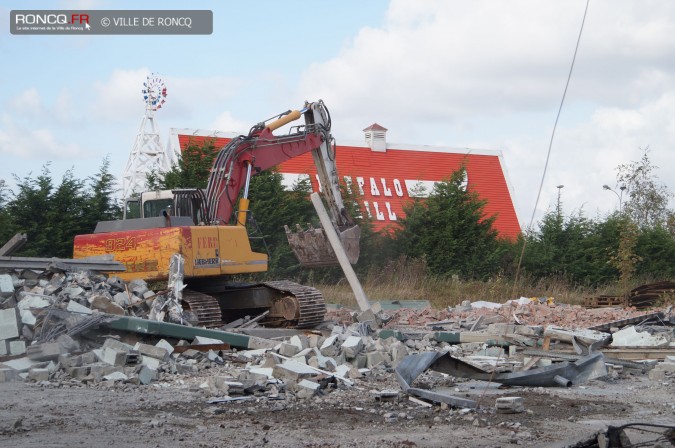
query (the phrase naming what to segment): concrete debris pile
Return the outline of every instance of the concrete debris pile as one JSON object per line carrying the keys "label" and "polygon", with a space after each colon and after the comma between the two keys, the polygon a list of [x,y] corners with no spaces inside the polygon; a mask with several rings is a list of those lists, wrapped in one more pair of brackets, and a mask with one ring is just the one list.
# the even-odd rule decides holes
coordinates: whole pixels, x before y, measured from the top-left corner
{"label": "concrete debris pile", "polygon": [[104,315],[132,316],[181,323],[185,324],[191,317],[176,304],[171,290],[155,292],[149,289],[144,280],[134,280],[128,283],[115,276],[108,277],[104,275],[86,271],[65,272],[60,270],[39,272],[27,269],[22,271],[0,274],[0,355],[22,355],[25,351],[25,346],[34,341],[44,340],[50,330],[50,322],[43,310],[61,310],[80,315]]}
{"label": "concrete debris pile", "polygon": [[[76,387],[132,389],[136,387],[179,388],[200,394],[208,403],[263,402],[274,408],[279,403],[311,403],[362,408],[361,403],[378,403],[377,411],[388,424],[409,419],[430,408],[447,410],[460,418],[469,417],[476,427],[487,424],[482,415],[526,412],[528,405],[518,391],[530,388],[569,388],[599,379],[620,382],[637,375],[660,385],[671,386],[675,377],[675,316],[670,308],[648,313],[614,309],[588,310],[557,304],[553,301],[523,300],[505,304],[468,303],[451,310],[411,309],[382,310],[376,303],[367,311],[348,313],[342,322],[325,322],[320,330],[241,328],[226,331],[167,322],[186,318],[181,309],[164,307],[166,303],[178,304],[183,283],[177,278],[167,292],[153,292],[143,281],[124,282],[119,279],[86,272],[45,271],[41,274],[29,271],[0,274],[0,382],[24,381],[44,387]],[[491,382],[512,386],[507,396],[481,401]],[[403,400],[412,410],[395,412]],[[482,386],[465,387],[468,382]]]}
{"label": "concrete debris pile", "polygon": [[[459,305],[445,309],[435,309],[428,307],[422,309],[406,308],[387,310],[388,318],[385,324],[385,328],[417,327],[422,326],[460,329],[469,327],[480,318],[483,326],[490,323],[513,322],[525,325],[555,325],[567,328],[589,328],[600,322],[611,322],[645,314],[645,311],[627,307],[588,309],[578,305],[560,304],[553,301],[528,298],[522,298],[516,301],[509,301],[504,304],[482,301],[464,301]],[[354,321],[354,312],[348,308],[341,307],[336,309],[329,309],[327,318],[342,323]]]}

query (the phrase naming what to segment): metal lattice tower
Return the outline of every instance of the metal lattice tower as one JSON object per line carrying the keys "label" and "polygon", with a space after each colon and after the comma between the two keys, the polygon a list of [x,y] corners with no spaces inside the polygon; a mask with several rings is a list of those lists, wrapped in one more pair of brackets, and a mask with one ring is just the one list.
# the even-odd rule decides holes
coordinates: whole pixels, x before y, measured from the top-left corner
{"label": "metal lattice tower", "polygon": [[144,83],[143,96],[146,107],[132,150],[122,176],[122,198],[126,199],[147,190],[146,185],[146,175],[151,172],[165,172],[169,170],[175,157],[165,149],[161,142],[154,116],[155,112],[162,107],[166,100],[167,90],[162,78],[152,73]]}

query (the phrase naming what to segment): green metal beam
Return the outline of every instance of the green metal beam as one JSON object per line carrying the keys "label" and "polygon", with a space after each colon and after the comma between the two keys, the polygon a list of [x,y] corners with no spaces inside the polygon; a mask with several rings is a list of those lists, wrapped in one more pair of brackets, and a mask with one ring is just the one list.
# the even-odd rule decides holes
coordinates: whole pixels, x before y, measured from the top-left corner
{"label": "green metal beam", "polygon": [[119,317],[112,321],[102,325],[112,329],[138,333],[183,339],[190,341],[199,336],[216,339],[229,344],[233,347],[248,349],[273,348],[279,342],[266,339],[200,327],[190,327],[172,323],[154,321],[131,317]]}

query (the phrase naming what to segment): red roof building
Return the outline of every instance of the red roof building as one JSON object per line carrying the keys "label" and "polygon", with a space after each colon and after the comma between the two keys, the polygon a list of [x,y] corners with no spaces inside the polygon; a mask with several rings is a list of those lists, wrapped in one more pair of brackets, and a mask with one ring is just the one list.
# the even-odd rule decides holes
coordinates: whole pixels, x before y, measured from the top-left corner
{"label": "red roof building", "polygon": [[[478,193],[481,198],[486,200],[485,216],[496,216],[494,227],[503,238],[514,239],[520,234],[521,229],[515,210],[512,193],[503,162],[501,151],[451,148],[444,147],[386,143],[386,133],[387,129],[375,123],[365,129],[365,142],[338,142],[337,151],[338,173],[347,186],[362,204],[366,212],[371,216],[376,231],[395,224],[404,214],[402,205],[416,197],[426,197],[431,191],[435,183],[446,179],[463,165],[467,172],[467,188]],[[311,154],[305,154],[280,164],[278,171],[283,174],[285,185],[289,186],[302,177],[309,176],[314,192],[320,189]],[[205,139],[215,139],[216,147],[223,146],[238,134],[186,129],[171,129],[170,144],[172,148],[185,148],[188,143],[202,144]]]}

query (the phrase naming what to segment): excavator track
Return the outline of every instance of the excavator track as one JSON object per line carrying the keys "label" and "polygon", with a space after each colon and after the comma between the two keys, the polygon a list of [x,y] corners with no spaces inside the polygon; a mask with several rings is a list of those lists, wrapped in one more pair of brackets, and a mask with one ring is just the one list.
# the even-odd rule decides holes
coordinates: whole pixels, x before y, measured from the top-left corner
{"label": "excavator track", "polygon": [[213,296],[189,289],[184,289],[182,297],[184,304],[187,304],[187,308],[197,317],[197,326],[203,326],[209,328],[218,328],[223,326],[222,313],[217,299]]}
{"label": "excavator track", "polygon": [[228,304],[240,303],[248,295],[260,295],[261,290],[265,291],[267,307],[262,309],[259,303],[255,308],[261,313],[268,309],[269,312],[261,324],[267,326],[293,328],[313,328],[323,322],[326,312],[325,302],[320,291],[314,288],[286,280],[247,284],[233,283],[212,279],[206,284],[196,285],[201,291],[186,288],[183,292],[183,298],[184,306],[194,314],[197,319],[196,325],[211,328],[218,328],[224,326],[223,316],[227,317],[227,313],[247,306],[232,306]]}
{"label": "excavator track", "polygon": [[266,286],[284,294],[277,300],[282,300],[292,297],[297,304],[298,309],[293,318],[296,322],[292,327],[299,328],[313,328],[323,322],[326,311],[325,302],[321,293],[317,289],[286,280],[272,281],[262,283]]}

